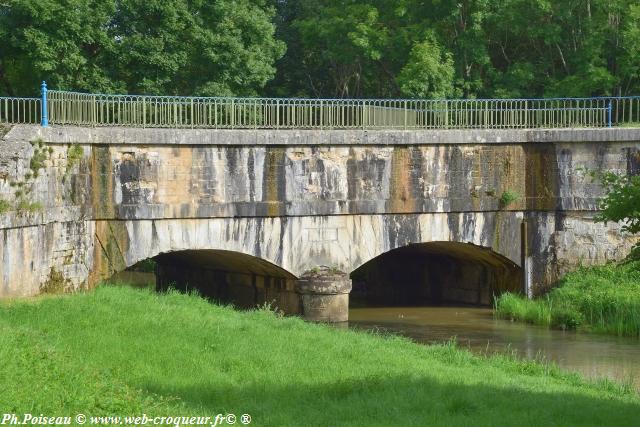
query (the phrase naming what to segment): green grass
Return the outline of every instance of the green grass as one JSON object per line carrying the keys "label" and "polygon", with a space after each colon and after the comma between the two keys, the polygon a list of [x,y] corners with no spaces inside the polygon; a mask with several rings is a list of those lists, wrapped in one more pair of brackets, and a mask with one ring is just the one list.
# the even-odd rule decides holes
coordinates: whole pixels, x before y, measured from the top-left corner
{"label": "green grass", "polygon": [[640,337],[640,261],[630,261],[620,264],[611,263],[604,266],[582,268],[563,277],[558,286],[542,297],[531,300],[512,294],[504,294],[496,300],[496,313],[501,317],[524,321],[535,324],[568,329],[579,329],[625,336]]}
{"label": "green grass", "polygon": [[0,304],[0,407],[6,412],[60,415],[80,413],[88,415],[214,415],[218,413],[251,414],[255,426],[346,425],[380,426],[611,425],[637,425],[640,399],[632,390],[607,381],[589,383],[576,374],[563,373],[553,366],[502,356],[484,358],[451,345],[423,346],[399,337],[377,335],[308,323],[293,317],[284,318],[268,310],[242,312],[208,303],[199,297],[172,293],[161,295],[149,291],[120,287],[102,287],[93,292],[66,296],[50,296],[29,300],[16,300]]}

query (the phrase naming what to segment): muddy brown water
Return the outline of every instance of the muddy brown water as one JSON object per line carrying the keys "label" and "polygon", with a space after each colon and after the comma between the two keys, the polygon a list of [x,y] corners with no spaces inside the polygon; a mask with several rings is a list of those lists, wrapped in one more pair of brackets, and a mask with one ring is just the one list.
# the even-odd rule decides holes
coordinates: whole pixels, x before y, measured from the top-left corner
{"label": "muddy brown water", "polygon": [[619,382],[632,382],[637,390],[640,391],[640,340],[629,338],[554,330],[495,318],[491,309],[472,307],[393,307],[377,308],[350,308],[349,319],[349,327],[360,329],[383,331],[403,335],[417,342],[426,344],[446,342],[454,338],[460,347],[468,348],[475,353],[515,353],[521,357],[529,359],[540,359],[553,362],[564,369],[581,373],[587,377],[594,379],[606,377]]}

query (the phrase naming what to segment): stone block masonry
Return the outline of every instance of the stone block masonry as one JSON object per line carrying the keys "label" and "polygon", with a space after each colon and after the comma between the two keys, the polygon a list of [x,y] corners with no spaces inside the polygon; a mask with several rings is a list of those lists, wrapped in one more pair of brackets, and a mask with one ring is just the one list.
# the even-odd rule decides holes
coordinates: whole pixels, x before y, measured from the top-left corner
{"label": "stone block masonry", "polygon": [[[617,224],[596,224],[593,220],[602,191],[586,170],[605,170],[636,174],[640,169],[640,129],[410,131],[198,130],[14,126],[0,142],[0,260],[0,297],[9,297],[87,288],[142,260],[161,255],[202,251],[224,251],[247,255],[276,268],[249,272],[270,284],[283,279],[281,304],[293,313],[303,306],[304,295],[294,283],[307,272],[325,268],[349,275],[381,254],[413,245],[430,245],[425,253],[445,256],[448,262],[476,262],[479,268],[463,277],[492,284],[480,290],[471,285],[443,290],[439,295],[486,302],[491,293],[511,288],[535,294],[547,288],[563,273],[579,265],[597,264],[624,257],[637,240],[620,232]],[[249,294],[258,303],[277,287],[248,284]],[[528,253],[521,253],[521,222],[527,222]],[[433,277],[453,277],[450,273],[436,270]],[[443,246],[442,242],[467,244],[461,247]],[[223,283],[244,283],[242,279],[227,280]]]}

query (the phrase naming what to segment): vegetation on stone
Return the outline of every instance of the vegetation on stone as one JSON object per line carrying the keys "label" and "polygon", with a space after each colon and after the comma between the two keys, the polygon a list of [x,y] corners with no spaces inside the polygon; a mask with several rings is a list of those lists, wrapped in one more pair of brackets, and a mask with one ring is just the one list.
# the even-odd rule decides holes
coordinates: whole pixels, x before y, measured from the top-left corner
{"label": "vegetation on stone", "polygon": [[[600,200],[599,206],[601,210],[596,217],[596,221],[605,222],[620,222],[622,231],[634,234],[640,233],[640,175],[621,175],[611,172],[607,172],[600,174],[596,174],[605,189],[606,193],[604,197]],[[640,256],[640,242],[634,249],[634,257]],[[635,156],[640,156],[637,152]]]}
{"label": "vegetation on stone", "polygon": [[16,206],[16,210],[19,211],[33,213],[41,211],[43,208],[42,204],[39,202],[34,202],[23,199],[25,198],[20,198]]}
{"label": "vegetation on stone", "polygon": [[520,195],[516,192],[511,190],[507,190],[502,193],[502,194],[500,198],[500,203],[505,207],[519,200],[520,199]]}
{"label": "vegetation on stone", "polygon": [[545,295],[532,300],[510,293],[505,293],[496,299],[496,312],[499,317],[523,321],[535,324],[565,329],[576,329],[620,335],[640,337],[640,261],[629,261],[621,263],[612,263],[602,266],[581,268],[564,276],[555,288]]}
{"label": "vegetation on stone", "polygon": [[451,345],[422,346],[398,337],[343,330],[280,316],[269,310],[238,312],[229,307],[215,306],[196,296],[173,293],[163,294],[120,287],[102,287],[93,292],[62,296],[45,296],[38,299],[3,301],[0,306],[0,379],[0,403],[18,413],[109,415],[141,414],[170,415],[181,414],[206,415],[229,412],[250,414],[255,425],[446,425],[513,425],[514,420],[523,425],[635,425],[640,408],[640,398],[629,389],[606,381],[591,384],[577,375],[562,372],[553,366],[507,356],[481,357]]}
{"label": "vegetation on stone", "polygon": [[65,172],[65,178],[70,173],[74,166],[78,164],[84,155],[84,151],[82,147],[78,144],[73,144],[68,147],[67,152],[67,164]]}

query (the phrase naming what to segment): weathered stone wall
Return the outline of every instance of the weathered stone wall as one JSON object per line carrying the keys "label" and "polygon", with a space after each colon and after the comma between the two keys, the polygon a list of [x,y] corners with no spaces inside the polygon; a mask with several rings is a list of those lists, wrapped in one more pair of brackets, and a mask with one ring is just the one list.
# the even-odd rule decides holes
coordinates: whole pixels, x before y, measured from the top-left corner
{"label": "weathered stone wall", "polygon": [[[520,223],[526,218],[530,247],[526,273],[534,291],[549,285],[560,274],[580,264],[598,263],[625,256],[634,241],[620,234],[617,224],[594,224],[591,219],[602,191],[584,169],[636,172],[640,169],[640,129],[537,131],[417,131],[413,132],[309,131],[252,131],[52,128],[18,126],[11,129],[0,144],[0,198],[8,204],[0,219],[2,232],[0,296],[33,295],[44,289],[87,287],[143,259],[167,252],[195,249],[217,249],[242,252],[266,260],[297,276],[321,264],[349,273],[381,253],[410,244],[437,241],[466,242],[485,247],[521,266]],[[504,207],[500,199],[505,190],[520,194],[520,199]]]}

